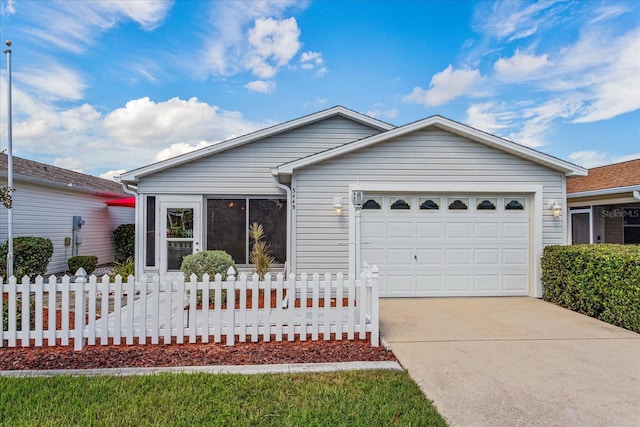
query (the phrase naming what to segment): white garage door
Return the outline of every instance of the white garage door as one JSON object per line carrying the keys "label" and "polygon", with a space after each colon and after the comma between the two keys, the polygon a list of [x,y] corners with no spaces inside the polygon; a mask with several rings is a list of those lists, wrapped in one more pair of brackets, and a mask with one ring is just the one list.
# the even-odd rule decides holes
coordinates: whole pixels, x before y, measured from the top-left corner
{"label": "white garage door", "polygon": [[530,216],[528,198],[523,195],[428,195],[368,195],[362,211],[362,259],[370,264],[378,264],[381,274],[380,295],[389,297],[402,296],[472,296],[529,295],[530,259]]}

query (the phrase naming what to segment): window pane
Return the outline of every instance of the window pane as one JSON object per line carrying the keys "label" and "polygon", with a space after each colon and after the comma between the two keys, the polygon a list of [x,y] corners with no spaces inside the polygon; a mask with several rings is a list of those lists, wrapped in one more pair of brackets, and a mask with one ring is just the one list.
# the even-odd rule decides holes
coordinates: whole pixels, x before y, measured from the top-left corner
{"label": "window pane", "polygon": [[[394,200],[392,198],[392,202],[390,208],[390,209],[394,210],[396,209],[407,210],[411,209],[410,204],[403,199],[399,198]],[[410,197],[408,200],[411,201]]]}
{"label": "window pane", "polygon": [[184,257],[193,253],[193,242],[189,241],[167,241],[167,250],[168,270],[180,270],[181,265]]}
{"label": "window pane", "polygon": [[448,198],[447,203],[448,201],[448,206],[449,210],[467,210],[469,201],[468,198]]}
{"label": "window pane", "polygon": [[249,199],[249,221],[248,227],[255,222],[263,226],[265,235],[263,239],[269,246],[277,263],[284,263],[286,259],[286,199]]}
{"label": "window pane", "polygon": [[155,246],[156,248],[155,229],[156,226],[155,221],[156,218],[155,213],[155,196],[147,196],[146,213],[146,263],[145,261],[146,266],[153,267],[155,266]]}
{"label": "window pane", "polygon": [[377,198],[373,197],[375,198],[370,198],[362,205],[362,209],[368,209],[377,210],[381,209],[381,204],[382,200],[381,198]]}
{"label": "window pane", "polygon": [[223,250],[230,254],[236,264],[247,264],[246,245],[247,230],[246,219],[246,199],[207,199],[207,250]]}
{"label": "window pane", "polygon": [[167,223],[166,238],[193,238],[193,209],[187,208],[167,208]]}

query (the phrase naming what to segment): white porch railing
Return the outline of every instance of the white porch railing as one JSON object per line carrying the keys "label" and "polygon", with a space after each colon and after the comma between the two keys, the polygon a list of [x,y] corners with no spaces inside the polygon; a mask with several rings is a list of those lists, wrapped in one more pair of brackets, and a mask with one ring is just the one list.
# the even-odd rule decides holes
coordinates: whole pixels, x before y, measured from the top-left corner
{"label": "white porch railing", "polygon": [[[225,281],[218,274],[211,282],[207,276],[199,283],[194,275],[187,283],[182,277],[169,278],[161,282],[158,276],[135,278],[131,275],[125,282],[119,276],[111,283],[108,276],[84,278],[80,269],[75,279],[66,276],[60,281],[53,275],[46,281],[40,276],[32,283],[25,276],[20,283],[12,276],[6,285],[0,280],[3,296],[0,300],[0,346],[17,347],[43,346],[72,345],[79,351],[86,345],[176,344],[214,341],[234,345],[236,341],[283,341],[306,340],[308,336],[313,340],[365,339],[368,332],[373,346],[379,346],[378,271],[374,265],[357,279],[341,275],[291,275],[286,278],[280,273],[273,277],[268,274],[260,282],[257,275],[250,276],[243,274],[236,278],[231,268]],[[8,308],[7,319],[3,318],[3,304]],[[209,301],[209,290],[214,300]],[[222,299],[226,292],[226,304]]]}

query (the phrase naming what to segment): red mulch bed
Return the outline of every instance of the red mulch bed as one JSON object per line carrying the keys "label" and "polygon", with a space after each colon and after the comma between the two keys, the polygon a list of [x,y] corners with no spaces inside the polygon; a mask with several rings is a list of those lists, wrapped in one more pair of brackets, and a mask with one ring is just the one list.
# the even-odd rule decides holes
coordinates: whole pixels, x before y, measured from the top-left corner
{"label": "red mulch bed", "polygon": [[313,341],[278,342],[238,343],[234,346],[227,346],[221,343],[209,343],[157,345],[86,346],[82,351],[74,351],[72,346],[68,347],[12,348],[0,347],[0,370],[86,369],[107,368],[187,366],[228,365],[346,362],[355,361],[397,361],[394,355],[382,347],[372,347],[369,340],[344,341]]}
{"label": "red mulch bed", "polygon": [[[371,347],[369,333],[366,340],[340,340],[324,341],[321,334],[319,341],[311,341],[310,335],[305,342],[300,340],[279,342],[274,341],[253,343],[239,343],[237,339],[235,346],[225,346],[226,337],[222,336],[222,343],[175,344],[159,345],[103,345],[87,346],[81,351],[73,351],[73,338],[68,346],[47,347],[47,339],[44,340],[44,347],[14,348],[0,347],[0,371],[13,370],[79,369],[142,367],[274,364],[291,363],[316,363],[366,361],[397,361],[394,355],[383,347]],[[57,329],[61,324],[61,310],[56,311]],[[44,322],[46,331],[48,319],[48,310],[44,309]],[[74,326],[74,313],[70,312],[70,327]],[[264,307],[264,299],[261,293],[259,307]],[[270,304],[275,307],[275,290]],[[251,306],[251,299],[249,290],[247,305]]]}

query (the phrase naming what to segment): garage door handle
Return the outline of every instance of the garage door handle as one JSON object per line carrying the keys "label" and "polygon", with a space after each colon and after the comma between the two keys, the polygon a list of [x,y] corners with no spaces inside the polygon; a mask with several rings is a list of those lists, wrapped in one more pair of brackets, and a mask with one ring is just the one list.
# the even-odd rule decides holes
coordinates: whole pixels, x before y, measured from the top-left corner
{"label": "garage door handle", "polygon": [[414,258],[417,262],[417,255],[414,255]]}

